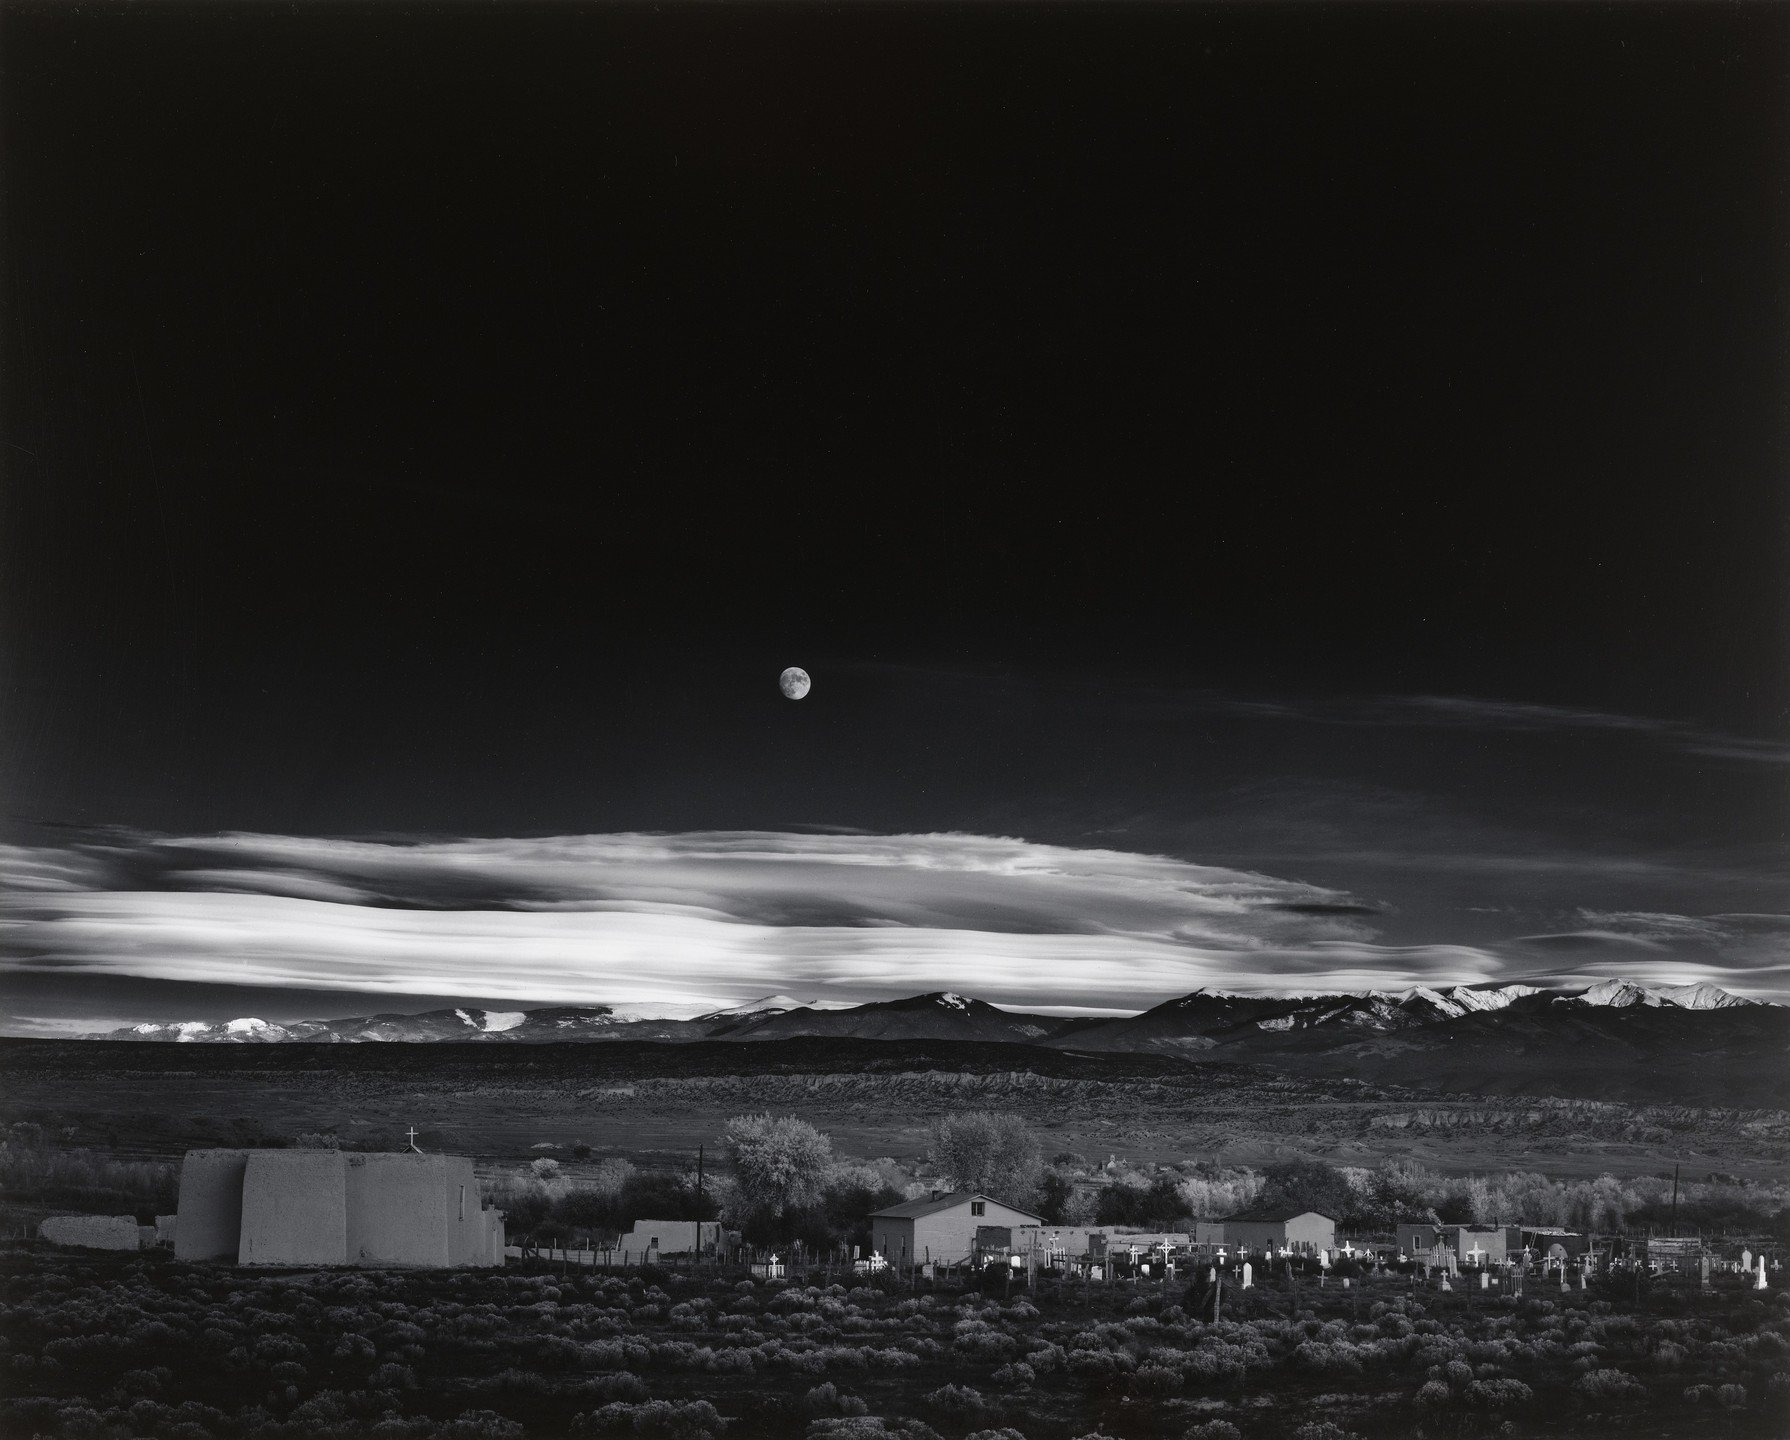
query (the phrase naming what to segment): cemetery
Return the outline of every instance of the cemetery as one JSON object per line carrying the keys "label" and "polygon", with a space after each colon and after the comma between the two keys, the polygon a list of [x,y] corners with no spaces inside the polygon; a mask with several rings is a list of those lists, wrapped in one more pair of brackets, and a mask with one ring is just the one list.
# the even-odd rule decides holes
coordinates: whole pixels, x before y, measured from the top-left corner
{"label": "cemetery", "polygon": [[927,1276],[912,1268],[864,1276],[827,1264],[792,1264],[777,1278],[754,1278],[745,1266],[642,1267],[609,1274],[529,1259],[501,1269],[242,1269],[179,1264],[165,1249],[131,1255],[30,1245],[0,1250],[9,1385],[0,1407],[0,1435],[255,1440],[305,1436],[470,1440],[474,1437],[676,1436],[686,1440],[828,1435],[1071,1440],[1097,1434],[1146,1440],[1270,1440],[1325,1423],[1306,1440],[1449,1435],[1626,1436],[1643,1420],[1650,1436],[1780,1436],[1790,1404],[1790,1292],[1752,1267],[1635,1280],[1622,1261],[1492,1286],[1356,1255],[1206,1260],[1175,1273],[1092,1275],[999,1264]]}

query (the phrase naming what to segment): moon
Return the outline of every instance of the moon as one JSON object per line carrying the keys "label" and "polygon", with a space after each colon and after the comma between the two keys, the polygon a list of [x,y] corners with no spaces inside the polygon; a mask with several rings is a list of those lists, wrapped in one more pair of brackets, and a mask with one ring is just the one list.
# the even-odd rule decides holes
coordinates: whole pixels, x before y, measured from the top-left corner
{"label": "moon", "polygon": [[811,687],[811,681],[807,672],[799,667],[791,666],[782,672],[779,681],[779,686],[783,695],[792,700],[799,700],[808,694]]}

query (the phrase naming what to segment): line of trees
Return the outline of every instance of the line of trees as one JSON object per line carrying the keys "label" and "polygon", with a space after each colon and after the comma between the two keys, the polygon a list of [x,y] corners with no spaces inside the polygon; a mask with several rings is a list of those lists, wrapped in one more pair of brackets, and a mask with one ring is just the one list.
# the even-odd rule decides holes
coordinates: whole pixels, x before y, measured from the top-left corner
{"label": "line of trees", "polygon": [[[1071,1151],[1045,1158],[1039,1140],[1021,1116],[1009,1113],[965,1112],[943,1117],[931,1131],[929,1158],[942,1188],[979,1191],[1061,1225],[1095,1224],[1173,1230],[1256,1206],[1318,1211],[1357,1231],[1384,1231],[1403,1221],[1557,1224],[1585,1230],[1660,1229],[1673,1223],[1669,1182],[1651,1178],[1560,1181],[1527,1172],[1449,1178],[1410,1162],[1342,1168],[1303,1158],[1256,1167],[1197,1164],[1169,1167],[1095,1166]],[[799,1240],[815,1248],[869,1243],[871,1214],[908,1198],[897,1173],[836,1158],[829,1136],[798,1117],[746,1113],[727,1122],[724,1168],[698,1191],[694,1174],[641,1173],[623,1161],[605,1161],[591,1178],[572,1182],[553,1159],[536,1160],[527,1174],[494,1187],[492,1197],[520,1230],[592,1236],[625,1232],[640,1219],[723,1219],[755,1244],[774,1245]],[[1679,1230],[1790,1233],[1790,1188],[1704,1184],[1684,1185],[1675,1216]]]}

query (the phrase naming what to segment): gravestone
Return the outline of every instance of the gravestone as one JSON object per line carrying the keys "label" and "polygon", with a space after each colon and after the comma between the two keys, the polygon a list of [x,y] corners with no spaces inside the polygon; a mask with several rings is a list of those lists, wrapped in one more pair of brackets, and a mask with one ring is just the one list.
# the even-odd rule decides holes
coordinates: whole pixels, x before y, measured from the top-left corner
{"label": "gravestone", "polygon": [[[1245,1289],[1253,1287],[1253,1271],[1252,1266],[1249,1262],[1245,1262],[1242,1267],[1241,1288]],[[1761,1279],[1763,1279],[1763,1270],[1761,1270]]]}

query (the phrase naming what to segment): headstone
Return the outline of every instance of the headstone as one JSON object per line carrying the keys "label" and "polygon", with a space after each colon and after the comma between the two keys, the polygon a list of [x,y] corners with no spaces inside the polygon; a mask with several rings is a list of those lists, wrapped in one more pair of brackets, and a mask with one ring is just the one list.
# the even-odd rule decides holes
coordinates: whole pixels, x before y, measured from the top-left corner
{"label": "headstone", "polygon": [[1440,1290],[1452,1293],[1453,1287],[1449,1282],[1445,1274],[1440,1280]]}
{"label": "headstone", "polygon": [[1750,1248],[1743,1248],[1740,1264],[1740,1267],[1743,1272],[1750,1271],[1753,1263],[1753,1257]]}
{"label": "headstone", "polygon": [[[1250,1263],[1245,1262],[1242,1268],[1241,1288],[1247,1289],[1253,1287],[1253,1270]],[[1763,1269],[1761,1269],[1761,1278],[1763,1281]]]}
{"label": "headstone", "polygon": [[1705,1252],[1701,1257],[1700,1270],[1700,1283],[1703,1288],[1708,1288],[1710,1284],[1710,1256]]}
{"label": "headstone", "polygon": [[1488,1271],[1480,1271],[1480,1288],[1483,1290],[1489,1289],[1491,1281],[1491,1277]]}
{"label": "headstone", "polygon": [[1760,1255],[1758,1259],[1756,1284],[1754,1288],[1758,1290],[1764,1290],[1768,1288],[1766,1269],[1766,1257]]}

